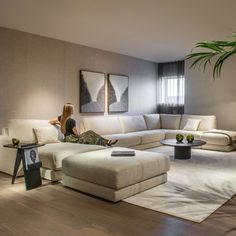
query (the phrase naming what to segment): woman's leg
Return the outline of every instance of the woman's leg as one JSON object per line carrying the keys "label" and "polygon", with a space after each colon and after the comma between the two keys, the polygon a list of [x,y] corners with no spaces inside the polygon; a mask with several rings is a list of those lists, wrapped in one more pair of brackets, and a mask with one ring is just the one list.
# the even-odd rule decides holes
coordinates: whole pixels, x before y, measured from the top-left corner
{"label": "woman's leg", "polygon": [[91,130],[90,130],[83,133],[78,136],[72,135],[66,136],[64,140],[66,142],[75,143],[86,144],[97,145],[106,146],[110,146],[116,143],[119,140],[109,140],[104,138],[93,131]]}
{"label": "woman's leg", "polygon": [[77,136],[73,135],[69,135],[65,137],[64,140],[65,142],[74,143],[79,143],[83,144],[84,143],[84,139],[83,141],[82,137]]}
{"label": "woman's leg", "polygon": [[98,134],[91,130],[87,131],[79,135],[84,142],[84,143],[89,144],[99,145],[104,146],[108,145],[109,140],[108,140],[104,138]]}

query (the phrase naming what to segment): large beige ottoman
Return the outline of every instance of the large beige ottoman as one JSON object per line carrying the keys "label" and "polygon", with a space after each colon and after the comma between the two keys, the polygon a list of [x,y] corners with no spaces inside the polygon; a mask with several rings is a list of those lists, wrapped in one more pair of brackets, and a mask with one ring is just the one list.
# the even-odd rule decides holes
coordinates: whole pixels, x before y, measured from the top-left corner
{"label": "large beige ottoman", "polygon": [[135,150],[135,156],[126,157],[124,156],[115,157],[111,156],[111,151],[129,150],[133,149],[115,147],[102,150],[72,155],[64,159],[62,163],[62,169],[64,174],[62,179],[63,185],[87,193],[106,199],[110,201],[116,202],[143,191],[166,182],[167,180],[167,172],[170,167],[170,162],[169,157],[163,154]]}

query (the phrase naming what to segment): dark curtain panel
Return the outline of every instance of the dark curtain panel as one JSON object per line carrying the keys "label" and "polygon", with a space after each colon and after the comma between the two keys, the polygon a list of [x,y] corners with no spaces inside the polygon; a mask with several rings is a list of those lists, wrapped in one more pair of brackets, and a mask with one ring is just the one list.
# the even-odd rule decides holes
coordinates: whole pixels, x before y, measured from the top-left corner
{"label": "dark curtain panel", "polygon": [[184,76],[184,61],[176,61],[178,62],[161,63],[158,64],[158,76],[159,78],[171,76],[175,76],[179,77]]}
{"label": "dark curtain panel", "polygon": [[184,112],[184,84],[185,86],[184,79],[184,61],[176,61],[178,62],[162,63],[158,64],[158,73],[159,91],[158,108],[157,106],[158,112],[158,113],[173,114],[183,114]]}
{"label": "dark curtain panel", "polygon": [[157,110],[159,114],[184,114],[184,105],[178,104],[180,105],[170,104],[158,104]]}

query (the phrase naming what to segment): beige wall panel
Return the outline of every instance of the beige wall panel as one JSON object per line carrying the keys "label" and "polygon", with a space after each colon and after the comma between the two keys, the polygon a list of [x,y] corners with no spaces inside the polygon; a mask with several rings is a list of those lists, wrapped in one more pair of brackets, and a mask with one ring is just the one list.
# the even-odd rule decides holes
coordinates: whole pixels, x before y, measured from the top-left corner
{"label": "beige wall panel", "polygon": [[65,95],[64,58],[64,43],[61,41],[46,38],[32,35],[28,35],[27,72],[27,118],[35,118],[39,117],[43,119],[47,119],[53,116],[55,116],[55,112],[61,111],[61,107],[65,100]]}
{"label": "beige wall panel", "polygon": [[23,118],[27,111],[26,107],[27,97],[26,80],[27,82],[27,62],[26,58],[27,50],[27,35],[16,31],[12,31],[1,29],[0,32],[0,127],[4,126],[9,118]]}
{"label": "beige wall panel", "polygon": [[89,69],[87,70],[102,72],[106,74],[110,73],[123,74],[129,76],[129,113],[134,114],[156,112],[156,91],[157,69],[157,64],[137,59],[130,57],[90,48],[71,44],[66,44],[66,78],[67,82],[66,83],[68,87],[66,91],[67,100],[71,100],[76,101],[77,108],[79,109],[79,92],[75,88],[79,90],[79,70],[84,69]]}
{"label": "beige wall panel", "polygon": [[[88,70],[109,73],[123,74],[129,76],[129,114],[151,113],[156,112],[156,98],[157,64],[143,60],[127,56],[79,45],[8,29],[0,27],[0,111],[1,115],[0,120],[0,128],[7,126],[7,120],[11,118],[19,118],[48,119],[61,113],[63,104],[68,101],[74,103],[76,109],[75,118],[78,119],[79,103],[79,70],[83,69]],[[107,114],[107,103],[106,110],[105,114]]]}
{"label": "beige wall panel", "polygon": [[207,68],[205,73],[197,67],[194,69],[189,69],[190,62],[188,60],[185,65],[186,83],[185,112],[191,114],[216,115],[218,123],[218,128],[224,129],[235,130],[236,132],[236,65],[236,56],[235,56],[228,59],[225,63],[222,68],[222,73],[220,78],[214,81],[212,77],[212,68]]}

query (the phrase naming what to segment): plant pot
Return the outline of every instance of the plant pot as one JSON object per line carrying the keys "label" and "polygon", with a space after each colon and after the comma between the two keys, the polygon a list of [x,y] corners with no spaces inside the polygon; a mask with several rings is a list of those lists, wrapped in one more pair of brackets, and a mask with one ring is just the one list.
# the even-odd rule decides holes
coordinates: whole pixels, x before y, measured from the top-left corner
{"label": "plant pot", "polygon": [[177,142],[183,142],[184,138],[185,137],[181,134],[177,134],[176,137]]}
{"label": "plant pot", "polygon": [[194,135],[190,134],[191,135],[187,135],[186,139],[188,143],[192,143],[194,140]]}
{"label": "plant pot", "polygon": [[12,143],[14,146],[18,146],[20,144],[20,140],[15,138],[12,138]]}

